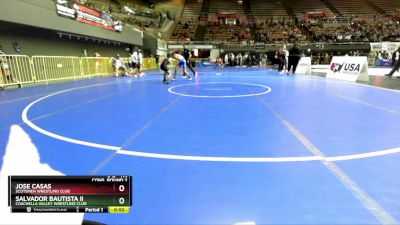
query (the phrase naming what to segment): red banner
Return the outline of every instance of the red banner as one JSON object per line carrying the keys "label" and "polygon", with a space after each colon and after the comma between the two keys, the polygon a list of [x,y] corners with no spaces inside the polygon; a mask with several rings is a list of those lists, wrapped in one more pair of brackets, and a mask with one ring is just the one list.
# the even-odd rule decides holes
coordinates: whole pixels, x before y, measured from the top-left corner
{"label": "red banner", "polygon": [[114,27],[103,25],[105,24],[102,24],[88,20],[87,20],[83,18],[76,18],[76,22],[77,21],[91,25],[103,28],[108,30],[115,31]]}
{"label": "red banner", "polygon": [[113,21],[110,15],[106,14],[107,13],[102,13],[96,10],[80,4],[75,4],[70,8],[66,5],[57,4],[57,12],[59,15],[66,16],[80,22],[99,27],[112,31],[116,31],[121,32],[122,28],[120,21]]}
{"label": "red banner", "polygon": [[327,15],[322,11],[318,11],[314,12],[307,12],[306,17],[311,18],[317,18],[324,17]]}
{"label": "red banner", "polygon": [[83,5],[78,4],[74,4],[74,9],[80,11],[87,13],[100,18],[101,17],[101,13],[98,11],[87,7]]}

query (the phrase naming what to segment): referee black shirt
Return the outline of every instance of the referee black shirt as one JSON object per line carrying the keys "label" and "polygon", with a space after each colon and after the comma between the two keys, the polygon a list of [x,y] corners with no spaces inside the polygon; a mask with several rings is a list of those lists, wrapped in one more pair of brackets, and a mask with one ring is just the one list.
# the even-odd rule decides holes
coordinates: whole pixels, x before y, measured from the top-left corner
{"label": "referee black shirt", "polygon": [[188,61],[191,54],[191,51],[189,49],[185,48],[183,54],[184,57],[186,61]]}

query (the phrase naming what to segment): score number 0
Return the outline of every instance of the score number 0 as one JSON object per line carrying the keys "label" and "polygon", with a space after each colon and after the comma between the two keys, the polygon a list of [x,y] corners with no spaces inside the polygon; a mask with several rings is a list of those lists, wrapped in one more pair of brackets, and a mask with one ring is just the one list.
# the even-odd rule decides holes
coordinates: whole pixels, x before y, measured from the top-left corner
{"label": "score number 0", "polygon": [[[119,200],[119,204],[122,205],[125,203],[125,198],[124,197],[120,197]],[[123,185],[119,185],[118,191],[119,189],[120,192],[124,192],[125,190],[125,186]]]}

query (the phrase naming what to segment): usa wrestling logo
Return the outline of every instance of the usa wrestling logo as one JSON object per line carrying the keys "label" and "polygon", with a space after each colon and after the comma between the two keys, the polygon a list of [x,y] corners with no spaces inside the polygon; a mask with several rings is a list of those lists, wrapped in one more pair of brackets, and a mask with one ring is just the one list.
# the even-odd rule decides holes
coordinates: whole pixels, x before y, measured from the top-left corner
{"label": "usa wrestling logo", "polygon": [[330,69],[332,71],[335,73],[338,72],[340,72],[343,66],[343,64],[333,63],[332,62]]}

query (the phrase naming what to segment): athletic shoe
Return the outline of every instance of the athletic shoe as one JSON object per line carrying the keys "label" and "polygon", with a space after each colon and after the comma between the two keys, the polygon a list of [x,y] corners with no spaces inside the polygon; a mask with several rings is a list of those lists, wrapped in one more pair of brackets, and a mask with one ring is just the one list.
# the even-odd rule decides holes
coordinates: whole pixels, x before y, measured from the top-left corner
{"label": "athletic shoe", "polygon": [[385,76],[392,77],[392,75],[390,74],[385,74]]}
{"label": "athletic shoe", "polygon": [[192,80],[191,76],[189,79],[190,80]]}

